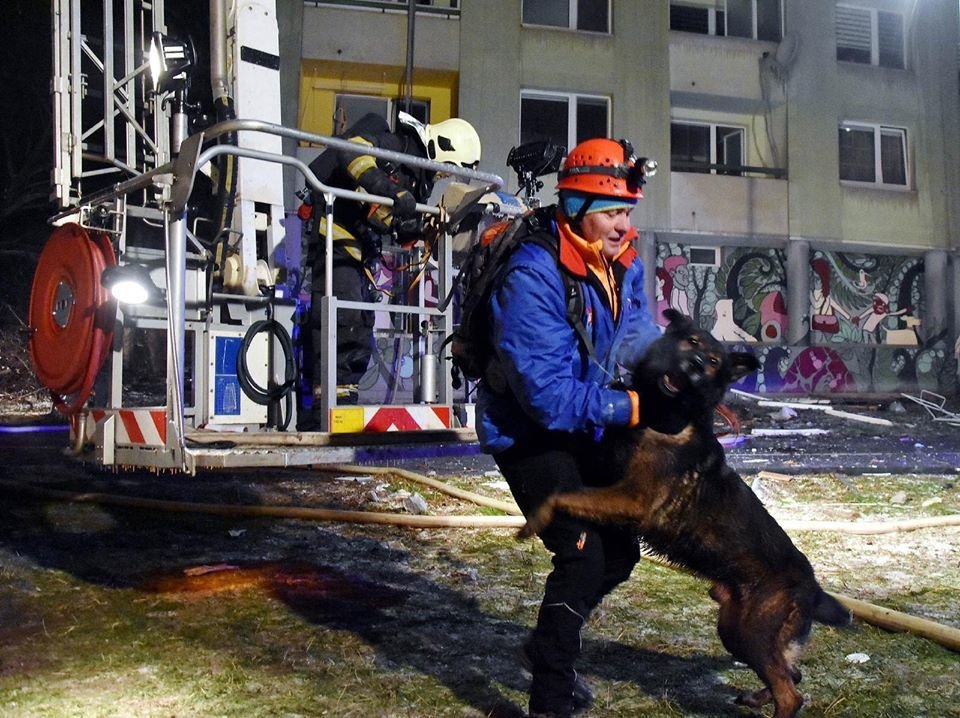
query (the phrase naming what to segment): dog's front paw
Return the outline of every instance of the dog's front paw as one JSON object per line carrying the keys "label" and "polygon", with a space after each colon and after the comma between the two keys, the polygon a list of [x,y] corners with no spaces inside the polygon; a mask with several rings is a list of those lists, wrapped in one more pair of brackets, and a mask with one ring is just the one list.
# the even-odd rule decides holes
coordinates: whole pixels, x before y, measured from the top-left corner
{"label": "dog's front paw", "polygon": [[530,538],[538,532],[530,520],[526,523],[516,534],[517,539],[522,540]]}
{"label": "dog's front paw", "polygon": [[740,694],[734,699],[734,703],[754,709],[758,709],[772,701],[772,694],[769,688],[763,688],[756,691],[748,693],[745,692]]}
{"label": "dog's front paw", "polygon": [[547,500],[532,516],[528,517],[526,524],[517,532],[517,539],[526,539],[538,534],[549,524],[553,516],[553,504],[552,500]]}

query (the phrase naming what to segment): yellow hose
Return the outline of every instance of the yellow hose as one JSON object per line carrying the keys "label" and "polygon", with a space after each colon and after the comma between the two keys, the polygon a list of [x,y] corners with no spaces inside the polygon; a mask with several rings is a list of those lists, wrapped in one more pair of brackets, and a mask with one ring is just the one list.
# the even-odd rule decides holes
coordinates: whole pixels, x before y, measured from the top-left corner
{"label": "yellow hose", "polygon": [[61,501],[119,506],[185,513],[200,513],[232,517],[266,517],[350,523],[384,524],[420,528],[472,527],[480,528],[520,528],[524,523],[523,517],[507,516],[431,516],[283,506],[216,504],[143,498],[93,492],[76,492],[45,488],[14,482],[0,480],[0,489]]}

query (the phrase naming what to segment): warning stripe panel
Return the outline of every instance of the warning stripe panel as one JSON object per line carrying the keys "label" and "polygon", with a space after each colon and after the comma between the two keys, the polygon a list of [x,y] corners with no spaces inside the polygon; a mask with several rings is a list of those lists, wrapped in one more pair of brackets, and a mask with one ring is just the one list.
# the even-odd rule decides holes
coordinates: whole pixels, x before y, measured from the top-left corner
{"label": "warning stripe panel", "polygon": [[86,414],[83,426],[76,430],[82,431],[85,441],[90,442],[95,440],[98,425],[102,424],[109,416],[117,416],[115,441],[120,444],[139,446],[164,447],[166,443],[166,430],[167,422],[165,409],[112,410],[94,409]]}
{"label": "warning stripe panel", "polygon": [[[444,406],[370,406],[352,407],[338,407],[330,410],[331,420],[331,433],[405,431],[439,430],[451,428],[451,408]],[[360,409],[363,413],[362,424],[353,417]]]}

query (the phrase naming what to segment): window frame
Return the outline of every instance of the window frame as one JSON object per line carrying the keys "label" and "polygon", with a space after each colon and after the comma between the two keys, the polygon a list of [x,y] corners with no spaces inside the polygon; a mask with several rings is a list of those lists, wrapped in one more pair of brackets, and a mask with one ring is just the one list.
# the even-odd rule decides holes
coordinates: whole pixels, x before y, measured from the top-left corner
{"label": "window frame", "polygon": [[730,15],[726,0],[723,0],[722,7],[702,5],[698,3],[680,1],[670,3],[670,8],[680,6],[703,9],[707,14],[707,21],[708,29],[706,33],[697,33],[693,31],[687,31],[696,34],[704,34],[710,36],[749,39],[767,42],[778,42],[784,37],[784,23],[783,0],[769,0],[779,5],[779,21],[778,36],[775,40],[759,39],[759,18],[758,3],[763,0],[751,0],[751,36],[747,37],[742,35],[731,35],[729,31]]}
{"label": "window frame", "polygon": [[742,126],[717,122],[671,119],[670,123],[671,133],[674,126],[680,125],[687,127],[704,127],[709,129],[709,138],[708,143],[710,154],[709,160],[704,166],[703,172],[693,169],[673,169],[674,154],[672,145],[670,151],[671,171],[674,171],[725,176],[743,176],[745,171],[731,171],[719,170],[713,166],[718,164],[731,165],[730,161],[718,162],[717,158],[718,130],[732,130],[738,132],[740,136],[740,159],[736,166],[746,167],[747,128]]}
{"label": "window frame", "polygon": [[[396,130],[396,120],[398,112],[404,108],[405,98],[390,97],[382,95],[366,94],[354,92],[334,92],[334,130],[333,134],[337,134],[337,114],[340,106],[341,98],[355,98],[382,104],[385,109],[383,116],[391,130]],[[421,109],[426,118],[423,123],[429,122],[431,107],[430,100],[417,99],[412,100],[413,105],[411,114],[417,117],[417,110]],[[345,129],[349,127],[361,117],[346,120]]]}
{"label": "window frame", "polygon": [[587,93],[530,89],[522,89],[520,93],[520,100],[518,124],[518,142],[523,143],[524,120],[523,115],[523,103],[525,99],[556,101],[565,101],[567,106],[567,136],[564,142],[560,143],[569,151],[578,143],[577,112],[578,106],[577,100],[602,101],[606,112],[606,127],[603,136],[609,137],[612,117],[612,97],[605,95],[599,95]]}
{"label": "window frame", "polygon": [[[843,164],[840,142],[838,137],[838,168],[841,174],[839,179],[841,186],[861,187],[899,191],[911,191],[913,181],[910,162],[909,133],[907,128],[876,123],[857,121],[843,121],[838,128],[838,132],[849,131],[871,131],[873,135],[874,169],[875,180],[871,181],[848,179],[842,178]],[[903,164],[904,184],[885,182],[883,178],[883,146],[882,139],[885,134],[889,136],[893,134],[899,135],[901,142],[900,159]]]}
{"label": "window frame", "polygon": [[[837,35],[838,29],[837,17],[835,13],[835,30],[834,30],[837,61],[876,67],[885,67],[891,69],[906,69],[907,63],[907,14],[873,7],[867,7],[853,3],[839,2],[835,4],[838,11],[841,8],[867,14],[869,18],[870,32],[870,62],[864,62],[855,59],[839,57],[841,48],[840,39]],[[900,17],[900,65],[881,64],[880,43],[880,14]],[[850,46],[843,46],[852,49],[857,49]]]}
{"label": "window frame", "polygon": [[612,0],[606,0],[606,23],[607,27],[605,31],[582,29],[578,28],[579,18],[579,4],[580,0],[553,0],[557,3],[567,2],[568,10],[568,21],[566,26],[557,24],[545,24],[528,22],[524,20],[524,8],[527,0],[521,0],[521,5],[520,9],[522,26],[527,27],[546,28],[588,33],[599,35],[611,35],[613,31],[612,26]]}

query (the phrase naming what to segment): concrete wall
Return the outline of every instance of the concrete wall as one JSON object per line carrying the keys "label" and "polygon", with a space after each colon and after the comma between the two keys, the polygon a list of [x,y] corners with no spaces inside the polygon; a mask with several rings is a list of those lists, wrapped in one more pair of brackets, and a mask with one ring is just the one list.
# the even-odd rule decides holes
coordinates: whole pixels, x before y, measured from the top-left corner
{"label": "concrete wall", "polygon": [[[907,44],[906,69],[898,70],[836,61],[835,0],[783,0],[785,39],[781,44],[669,31],[669,3],[662,0],[622,0],[613,3],[612,34],[594,34],[521,25],[521,0],[462,0],[459,19],[418,14],[416,67],[459,71],[459,114],[474,123],[483,141],[482,169],[503,175],[512,191],[517,184],[504,159],[519,140],[520,93],[524,89],[611,96],[611,135],[630,139],[640,154],[659,159],[662,171],[648,183],[633,222],[641,231],[644,257],[656,257],[656,245],[688,242],[723,247],[750,246],[783,249],[802,245],[808,250],[936,257],[936,281],[927,283],[945,305],[927,319],[960,330],[960,317],[953,308],[960,293],[960,264],[956,260],[960,234],[960,92],[958,85],[958,8],[956,0],[854,0],[864,7],[906,13]],[[326,6],[306,9],[303,24],[303,58],[401,66],[405,61],[406,13],[363,12]],[[845,120],[907,128],[910,182],[904,189],[849,185],[839,180],[838,127]],[[669,171],[671,119],[744,126],[747,165],[787,171],[787,178],[722,176]],[[799,291],[808,270],[802,253],[792,257],[786,282],[792,296],[790,341],[802,344],[807,292]],[[555,177],[544,177],[543,200],[552,200]]]}
{"label": "concrete wall", "polygon": [[[505,162],[509,150],[519,142],[520,90],[543,90],[612,96],[611,135],[630,139],[638,153],[658,159],[666,169],[669,150],[669,87],[668,18],[667,5],[659,0],[637,0],[613,3],[613,35],[601,35],[521,25],[521,0],[485,0],[481,2],[464,2],[461,14],[461,115],[475,124],[484,144],[483,168],[509,177],[511,189],[516,189],[516,182]],[[647,198],[635,214],[637,226],[664,227],[669,224],[669,174],[664,172],[652,179],[646,190]],[[555,177],[545,177],[544,200],[552,200]]]}
{"label": "concrete wall", "polygon": [[[387,11],[308,6],[303,11],[303,29],[302,58],[307,59],[338,60],[376,64],[405,66],[406,60],[407,14],[405,10]],[[418,13],[415,20],[416,37],[414,63],[417,68],[456,69],[460,63],[459,31],[461,25],[456,19],[434,14]]]}

